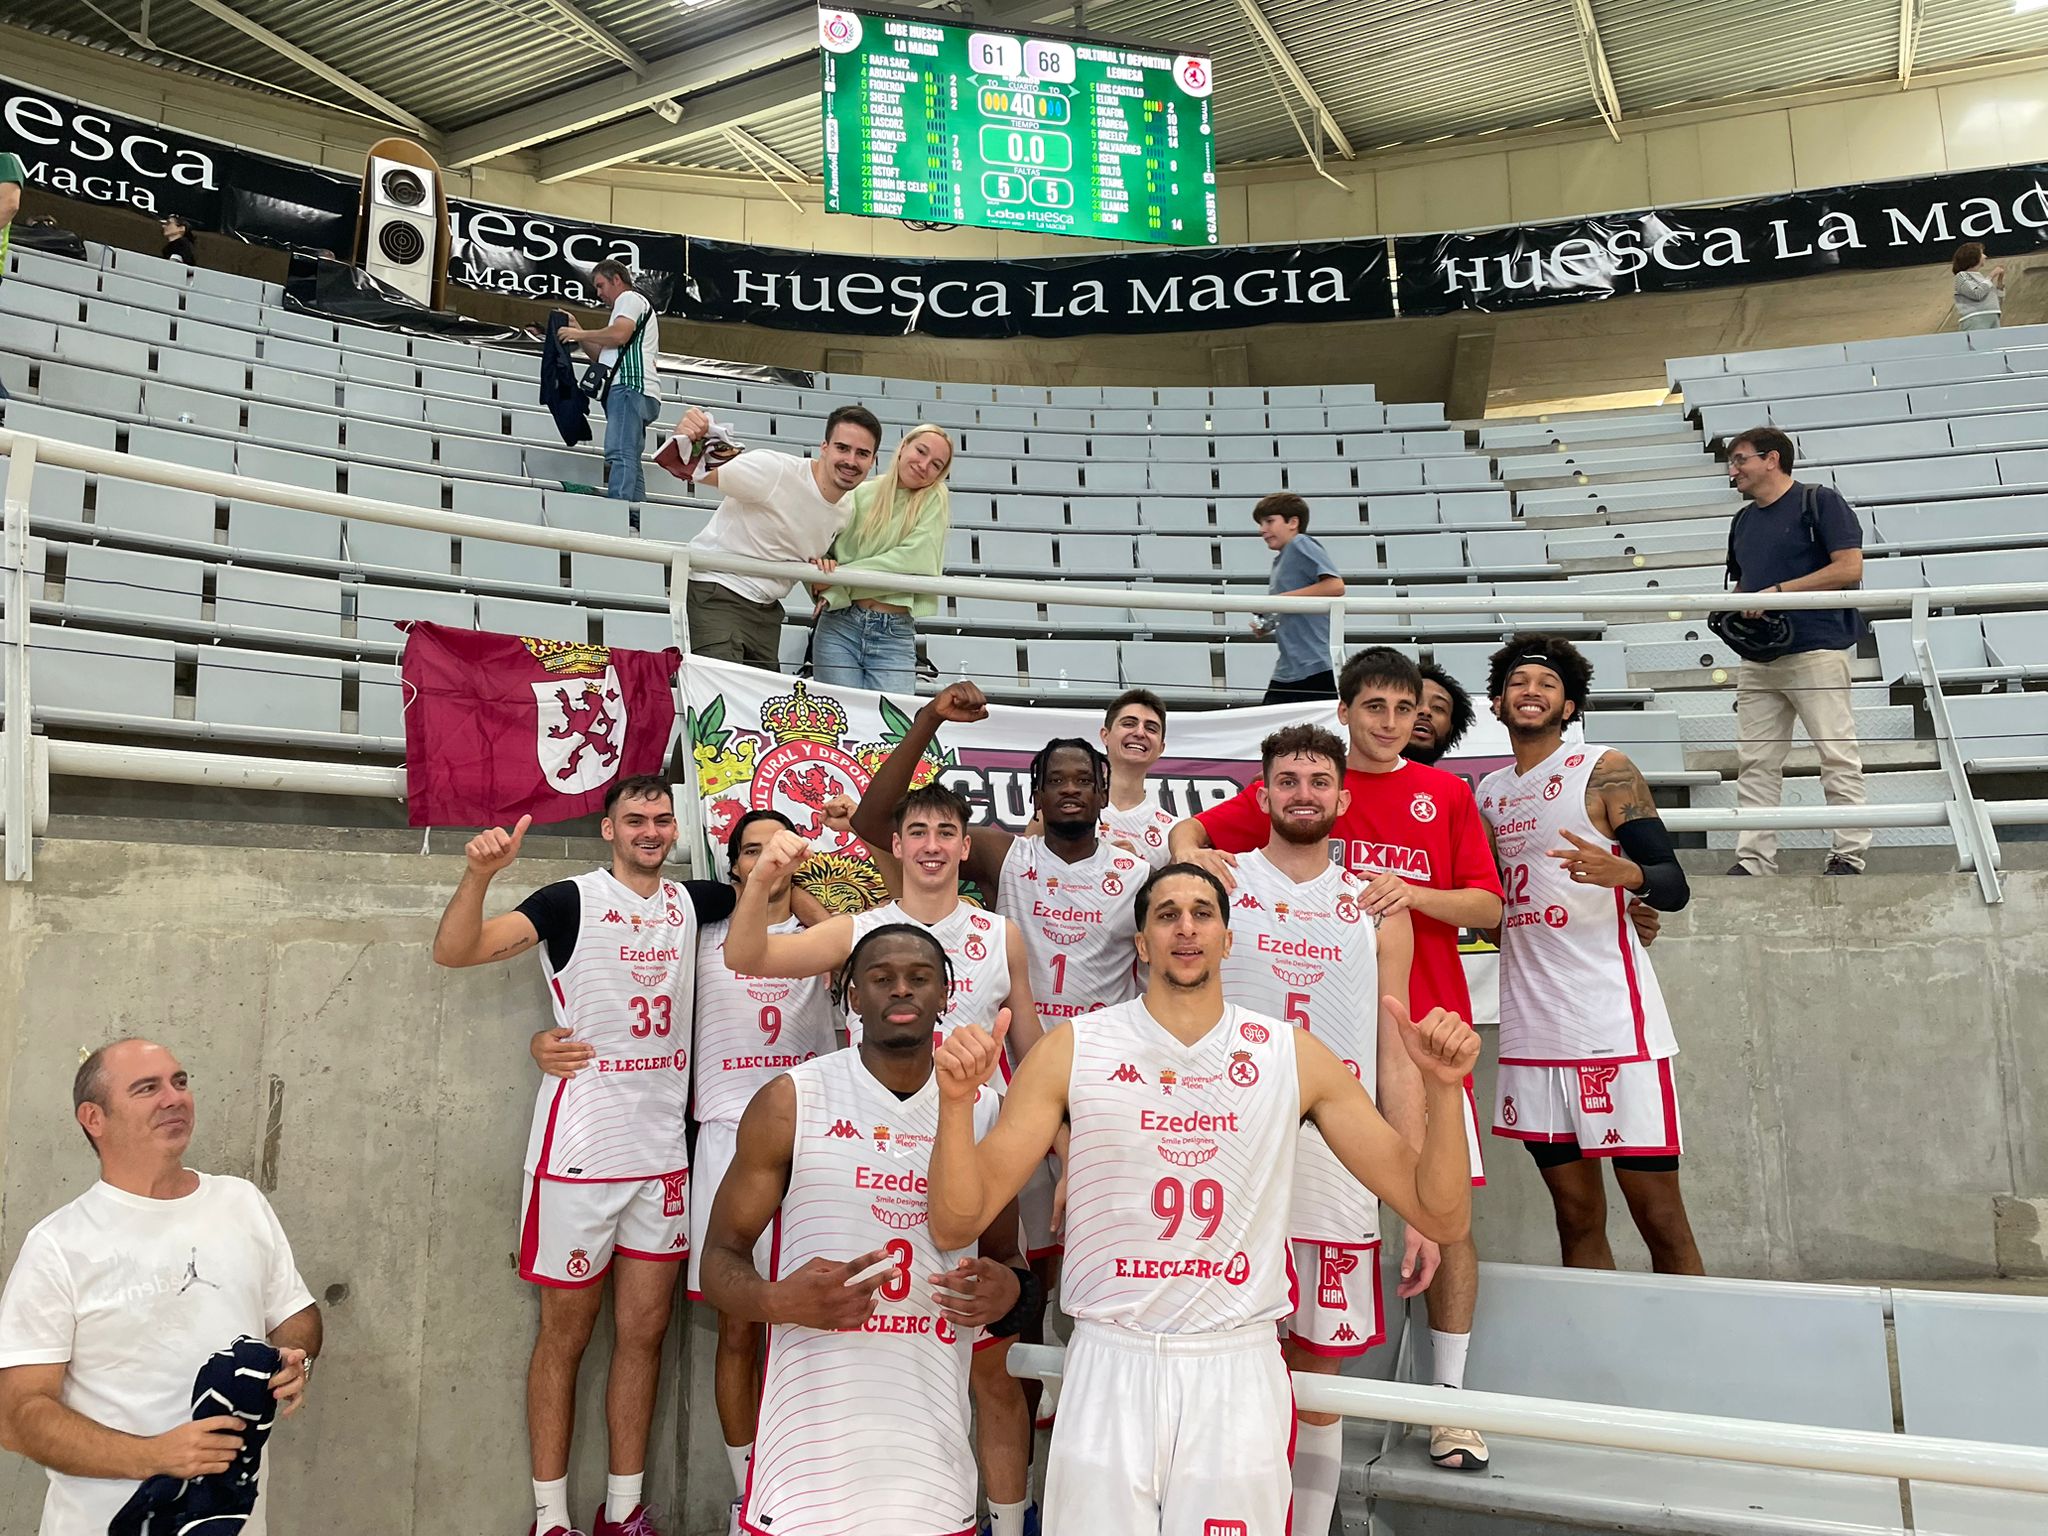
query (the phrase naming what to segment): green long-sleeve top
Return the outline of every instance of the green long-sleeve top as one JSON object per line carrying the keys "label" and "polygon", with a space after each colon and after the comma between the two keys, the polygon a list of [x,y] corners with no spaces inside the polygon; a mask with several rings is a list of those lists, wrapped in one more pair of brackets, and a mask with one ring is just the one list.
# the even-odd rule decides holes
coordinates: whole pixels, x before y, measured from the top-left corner
{"label": "green long-sleeve top", "polygon": [[[830,555],[842,566],[857,565],[864,571],[936,576],[942,573],[950,517],[949,498],[943,487],[926,498],[920,514],[904,539],[890,547],[881,542],[886,533],[872,514],[883,482],[869,480],[850,493],[851,512],[847,523],[835,540]],[[938,611],[939,599],[933,594],[892,592],[832,586],[825,591],[825,603],[830,610],[848,607],[856,595],[907,609],[915,616],[930,616]]]}

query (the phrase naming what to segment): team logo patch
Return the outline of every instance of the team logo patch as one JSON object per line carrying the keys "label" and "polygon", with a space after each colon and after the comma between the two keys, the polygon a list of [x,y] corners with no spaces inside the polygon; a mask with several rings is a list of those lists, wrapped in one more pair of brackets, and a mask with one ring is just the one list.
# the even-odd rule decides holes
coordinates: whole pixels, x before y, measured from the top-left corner
{"label": "team logo patch", "polygon": [[678,1072],[686,1072],[688,1068],[688,1055],[686,1049],[679,1047],[674,1054],[673,1061],[673,1069]]}
{"label": "team logo patch", "polygon": [[615,669],[607,663],[601,677],[587,676],[562,683],[544,682],[530,684],[537,708],[536,753],[550,785],[563,794],[580,794],[609,782],[616,773],[627,730],[628,714]]}
{"label": "team logo patch", "polygon": [[1157,826],[1146,828],[1144,836],[1147,845],[1153,847],[1163,846],[1163,839]]}
{"label": "team logo patch", "polygon": [[1584,763],[1585,757],[1583,753],[1575,753],[1567,758],[1564,766],[1569,769],[1578,767]]}
{"label": "team logo patch", "polygon": [[1325,1309],[1342,1309],[1348,1305],[1343,1278],[1358,1269],[1359,1259],[1356,1253],[1337,1248],[1323,1247],[1320,1252],[1318,1291],[1318,1304]]}
{"label": "team logo patch", "polygon": [[685,1170],[663,1175],[663,1216],[672,1218],[684,1215],[686,1210],[686,1193],[688,1174]]}
{"label": "team logo patch", "polygon": [[1421,823],[1433,822],[1438,813],[1438,807],[1432,795],[1425,792],[1417,792],[1410,803],[1410,813],[1413,819]]}
{"label": "team logo patch", "polygon": [[1267,1027],[1254,1021],[1246,1020],[1240,1024],[1240,1035],[1249,1043],[1260,1045],[1267,1043],[1270,1037],[1270,1032]]}
{"label": "team logo patch", "polygon": [[1248,1051],[1235,1051],[1230,1054],[1230,1064],[1227,1070],[1227,1076],[1234,1085],[1241,1087],[1250,1087],[1258,1081],[1258,1068]]}
{"label": "team logo patch", "polygon": [[1501,1116],[1503,1124],[1511,1128],[1517,1125],[1519,1121],[1519,1112],[1512,1095],[1503,1095],[1501,1110]]}
{"label": "team logo patch", "polygon": [[1160,1071],[1159,1084],[1163,1094],[1170,1095],[1177,1083],[1178,1079],[1177,1074],[1170,1069]]}
{"label": "team logo patch", "polygon": [[1580,1088],[1581,1111],[1590,1114],[1612,1114],[1615,1108],[1610,1085],[1619,1074],[1619,1066],[1614,1064],[1581,1065],[1577,1069]]}
{"label": "team logo patch", "polygon": [[1123,882],[1117,875],[1110,873],[1104,873],[1101,882],[1101,889],[1105,895],[1113,898],[1121,896],[1124,888]]}
{"label": "team logo patch", "polygon": [[877,1125],[871,1134],[877,1150],[885,1150],[891,1138],[891,1128],[886,1125]]}
{"label": "team logo patch", "polygon": [[1360,913],[1355,901],[1349,894],[1339,895],[1334,905],[1335,914],[1339,921],[1349,924],[1355,924],[1359,921]]}
{"label": "team logo patch", "polygon": [[1553,929],[1561,929],[1567,926],[1569,921],[1569,914],[1566,908],[1560,905],[1551,905],[1546,907],[1544,914],[1544,922]]}
{"label": "team logo patch", "polygon": [[672,1239],[670,1244],[671,1250],[687,1250],[688,1236],[686,1232],[679,1232]]}
{"label": "team logo patch", "polygon": [[1250,1275],[1251,1267],[1248,1256],[1242,1251],[1235,1252],[1225,1266],[1224,1277],[1227,1283],[1236,1286],[1244,1284]]}
{"label": "team logo patch", "polygon": [[610,909],[604,915],[602,921],[609,924],[622,925],[626,923],[625,917],[616,909]]}
{"label": "team logo patch", "polygon": [[582,1279],[589,1275],[591,1267],[586,1250],[579,1248],[571,1250],[565,1265],[565,1271],[572,1279]]}
{"label": "team logo patch", "polygon": [[970,934],[965,943],[964,951],[969,961],[978,962],[986,959],[988,951],[986,944],[978,934]]}
{"label": "team logo patch", "polygon": [[1235,904],[1242,909],[1262,909],[1263,903],[1247,889],[1237,900]]}
{"label": "team logo patch", "polygon": [[1241,1520],[1205,1519],[1202,1536],[1249,1536],[1249,1526]]}
{"label": "team logo patch", "polygon": [[1561,775],[1551,775],[1542,791],[1542,798],[1546,801],[1553,801],[1558,798],[1562,790],[1563,780]]}

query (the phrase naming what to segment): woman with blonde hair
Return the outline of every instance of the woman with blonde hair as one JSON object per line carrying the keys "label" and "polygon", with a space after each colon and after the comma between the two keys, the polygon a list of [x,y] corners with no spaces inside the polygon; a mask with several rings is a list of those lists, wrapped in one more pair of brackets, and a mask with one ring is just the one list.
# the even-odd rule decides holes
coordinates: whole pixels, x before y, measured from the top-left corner
{"label": "woman with blonde hair", "polygon": [[1959,246],[1951,259],[1954,278],[1954,303],[1960,330],[1966,331],[2001,327],[2005,268],[1997,265],[1986,272],[1980,270],[1985,254],[1983,244],[1972,241]]}
{"label": "woman with blonde hair", "polygon": [[[865,571],[937,576],[942,570],[951,509],[947,479],[955,450],[947,432],[934,424],[920,424],[903,435],[887,471],[849,493],[850,515],[827,557],[814,562],[828,573],[841,564]],[[812,649],[813,675],[819,683],[907,694],[914,692],[916,673],[915,617],[937,612],[937,596],[834,586],[821,589]]]}

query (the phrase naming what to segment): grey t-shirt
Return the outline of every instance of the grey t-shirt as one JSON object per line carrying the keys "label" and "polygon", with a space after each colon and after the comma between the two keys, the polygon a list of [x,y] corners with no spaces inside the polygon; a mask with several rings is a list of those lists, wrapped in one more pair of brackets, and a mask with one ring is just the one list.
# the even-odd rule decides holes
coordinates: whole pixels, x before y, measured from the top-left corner
{"label": "grey t-shirt", "polygon": [[[1277,615],[1274,637],[1279,652],[1272,679],[1279,683],[1307,678],[1331,670],[1329,613],[1290,612]],[[1292,592],[1340,572],[1323,547],[1305,532],[1294,537],[1278,552],[1269,581],[1269,593]]]}

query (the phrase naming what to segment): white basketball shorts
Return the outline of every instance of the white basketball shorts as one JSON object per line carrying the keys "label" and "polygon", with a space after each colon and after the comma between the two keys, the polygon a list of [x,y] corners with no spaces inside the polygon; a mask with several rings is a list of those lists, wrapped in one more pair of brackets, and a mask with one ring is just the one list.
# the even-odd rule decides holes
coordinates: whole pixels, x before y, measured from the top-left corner
{"label": "white basketball shorts", "polygon": [[1318,1355],[1341,1358],[1361,1355],[1385,1339],[1379,1279],[1380,1243],[1341,1245],[1296,1239],[1290,1245],[1298,1304],[1286,1331],[1296,1345]]}
{"label": "white basketball shorts", "polygon": [[532,1283],[576,1289],[598,1282],[609,1268],[614,1254],[668,1263],[689,1257],[688,1197],[689,1169],[641,1180],[578,1182],[524,1176],[519,1254],[519,1275]]}
{"label": "white basketball shorts", "polygon": [[1287,1536],[1294,1410],[1289,1378],[1270,1322],[1213,1334],[1159,1335],[1077,1320],[1066,1353],[1059,1411],[1050,1449],[1043,1508],[1045,1536],[1102,1536],[1106,1533],[1158,1532],[1160,1536]]}
{"label": "white basketball shorts", "polygon": [[1498,1076],[1494,1135],[1535,1143],[1576,1143],[1584,1157],[1678,1156],[1683,1150],[1672,1058],[1636,1062],[1591,1062],[1568,1066],[1501,1065]]}
{"label": "white basketball shorts", "polygon": [[[688,1216],[689,1250],[687,1288],[690,1300],[702,1301],[700,1269],[710,1215],[716,1194],[735,1156],[738,1122],[714,1121],[700,1124],[691,1161],[692,1187]],[[769,1223],[754,1246],[753,1254],[756,1271],[767,1278],[773,1247],[774,1222]]]}

